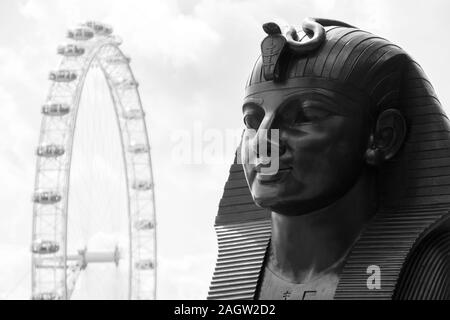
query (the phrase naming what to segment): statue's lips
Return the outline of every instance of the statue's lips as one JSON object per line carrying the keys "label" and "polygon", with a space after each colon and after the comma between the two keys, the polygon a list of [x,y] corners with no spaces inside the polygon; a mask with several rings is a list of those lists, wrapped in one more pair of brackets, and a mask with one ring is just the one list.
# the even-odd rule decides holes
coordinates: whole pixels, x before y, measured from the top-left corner
{"label": "statue's lips", "polygon": [[277,172],[273,174],[265,174],[261,172],[257,172],[256,175],[256,179],[261,183],[269,183],[278,182],[280,181],[288,175],[292,169],[291,167],[280,167]]}

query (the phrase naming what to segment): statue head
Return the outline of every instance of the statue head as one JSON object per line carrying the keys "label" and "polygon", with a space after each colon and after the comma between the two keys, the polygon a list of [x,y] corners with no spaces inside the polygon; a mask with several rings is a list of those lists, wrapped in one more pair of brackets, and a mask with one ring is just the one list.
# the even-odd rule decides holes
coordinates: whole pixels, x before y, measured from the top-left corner
{"label": "statue head", "polygon": [[[448,130],[448,123],[431,86],[419,66],[398,46],[384,39],[341,22],[321,19],[306,19],[300,32],[290,27],[284,35],[276,24],[270,23],[263,26],[267,36],[261,44],[261,53],[248,80],[243,106],[243,115],[246,128],[243,138],[243,154],[250,156],[243,160],[244,172],[255,204],[282,214],[291,215],[306,214],[331,204],[347,193],[358,181],[363,174],[373,176],[380,205],[397,205],[403,203],[424,203],[432,201],[428,194],[417,194],[415,187],[423,184],[415,169],[426,166],[426,151],[430,149],[423,134],[430,134],[432,129],[428,123],[434,123],[441,131]],[[261,141],[267,142],[269,162],[255,160],[259,155]],[[262,171],[278,156],[279,165],[277,170],[268,174]],[[448,131],[446,141],[436,148],[448,149]],[[439,201],[438,192],[433,200]],[[412,91],[415,96],[409,96]]]}
{"label": "statue head", "polygon": [[[261,55],[256,62],[247,83],[243,107],[243,116],[246,127],[239,152],[231,168],[216,219],[219,249],[218,262],[209,295],[211,299],[270,297],[277,280],[266,280],[264,265],[285,282],[302,283],[315,272],[337,275],[339,281],[333,294],[336,299],[436,297],[447,296],[439,285],[429,290],[438,281],[426,280],[428,274],[449,278],[446,269],[433,270],[434,266],[444,266],[447,262],[426,265],[426,261],[441,261],[433,256],[444,251],[436,248],[449,244],[440,236],[448,237],[450,197],[450,125],[432,86],[420,66],[402,49],[385,39],[338,21],[308,18],[300,31],[290,28],[283,33],[276,24],[270,23],[263,26],[266,35],[261,45]],[[375,265],[384,270],[383,291],[367,289],[367,267]],[[239,272],[245,272],[249,285],[244,294],[241,285],[230,281]],[[411,288],[411,279],[425,279],[419,287]],[[242,252],[246,252],[247,260],[242,259]]]}

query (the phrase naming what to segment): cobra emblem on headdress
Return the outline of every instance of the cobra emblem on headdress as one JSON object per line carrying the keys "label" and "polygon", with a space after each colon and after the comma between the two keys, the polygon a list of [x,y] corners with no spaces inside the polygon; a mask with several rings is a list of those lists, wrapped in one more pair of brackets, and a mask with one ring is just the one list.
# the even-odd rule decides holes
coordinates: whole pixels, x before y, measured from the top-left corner
{"label": "cobra emblem on headdress", "polygon": [[301,25],[303,30],[309,38],[308,41],[300,42],[297,32],[294,27],[289,27],[284,36],[280,28],[276,23],[271,22],[263,24],[263,30],[267,33],[267,37],[261,42],[261,49],[263,68],[263,72],[264,78],[268,81],[272,80],[277,82],[282,80],[284,70],[286,67],[283,63],[290,56],[298,56],[306,54],[319,48],[326,38],[324,26],[319,22],[332,22],[331,20],[307,18]]}

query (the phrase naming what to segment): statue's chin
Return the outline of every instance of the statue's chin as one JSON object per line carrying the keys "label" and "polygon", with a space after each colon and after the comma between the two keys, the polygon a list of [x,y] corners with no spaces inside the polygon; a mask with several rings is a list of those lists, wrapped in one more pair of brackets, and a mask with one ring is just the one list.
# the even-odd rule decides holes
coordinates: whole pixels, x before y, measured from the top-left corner
{"label": "statue's chin", "polygon": [[284,201],[279,197],[253,197],[254,201],[256,205],[260,207],[282,215],[289,216],[299,216],[304,215],[311,214],[330,205],[337,199],[331,198],[327,200],[322,199],[321,201],[314,200],[308,201],[304,200],[300,201]]}
{"label": "statue's chin", "polygon": [[309,213],[299,209],[303,206],[291,203],[289,204],[282,203],[279,197],[253,197],[254,201],[256,205],[262,208],[284,215],[291,216],[303,215]]}
{"label": "statue's chin", "polygon": [[269,198],[265,197],[255,197],[254,195],[253,199],[254,203],[258,206],[262,208],[272,210],[272,208],[276,206],[277,202],[279,201],[278,199],[273,197]]}

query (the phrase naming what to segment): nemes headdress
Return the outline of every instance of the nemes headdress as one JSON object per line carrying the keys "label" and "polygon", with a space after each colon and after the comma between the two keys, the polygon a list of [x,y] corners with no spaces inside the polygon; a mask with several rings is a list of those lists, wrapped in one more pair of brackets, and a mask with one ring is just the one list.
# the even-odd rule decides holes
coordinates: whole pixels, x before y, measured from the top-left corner
{"label": "nemes headdress", "polygon": [[[364,97],[361,107],[368,109],[374,118],[385,109],[392,108],[401,112],[407,122],[407,134],[403,146],[396,156],[383,164],[378,173],[379,209],[372,221],[363,232],[348,257],[335,294],[336,299],[356,298],[387,299],[431,298],[427,295],[432,284],[437,298],[450,297],[450,280],[447,276],[449,266],[441,263],[450,255],[450,124],[430,82],[419,65],[401,48],[387,40],[342,22],[324,19],[306,19],[300,31],[290,27],[283,35],[280,27],[274,23],[263,24],[266,35],[261,44],[261,55],[256,62],[246,85],[246,96],[265,90],[287,87],[315,86],[325,88],[331,83],[350,96]],[[216,219],[216,229],[219,241],[219,255],[209,294],[209,299],[240,298],[253,299],[270,235],[270,212],[255,205],[248,189],[242,167],[235,162],[231,167]],[[368,265],[378,265],[383,271],[382,290],[366,290],[367,269]],[[423,278],[413,281],[409,278],[420,270]]]}

